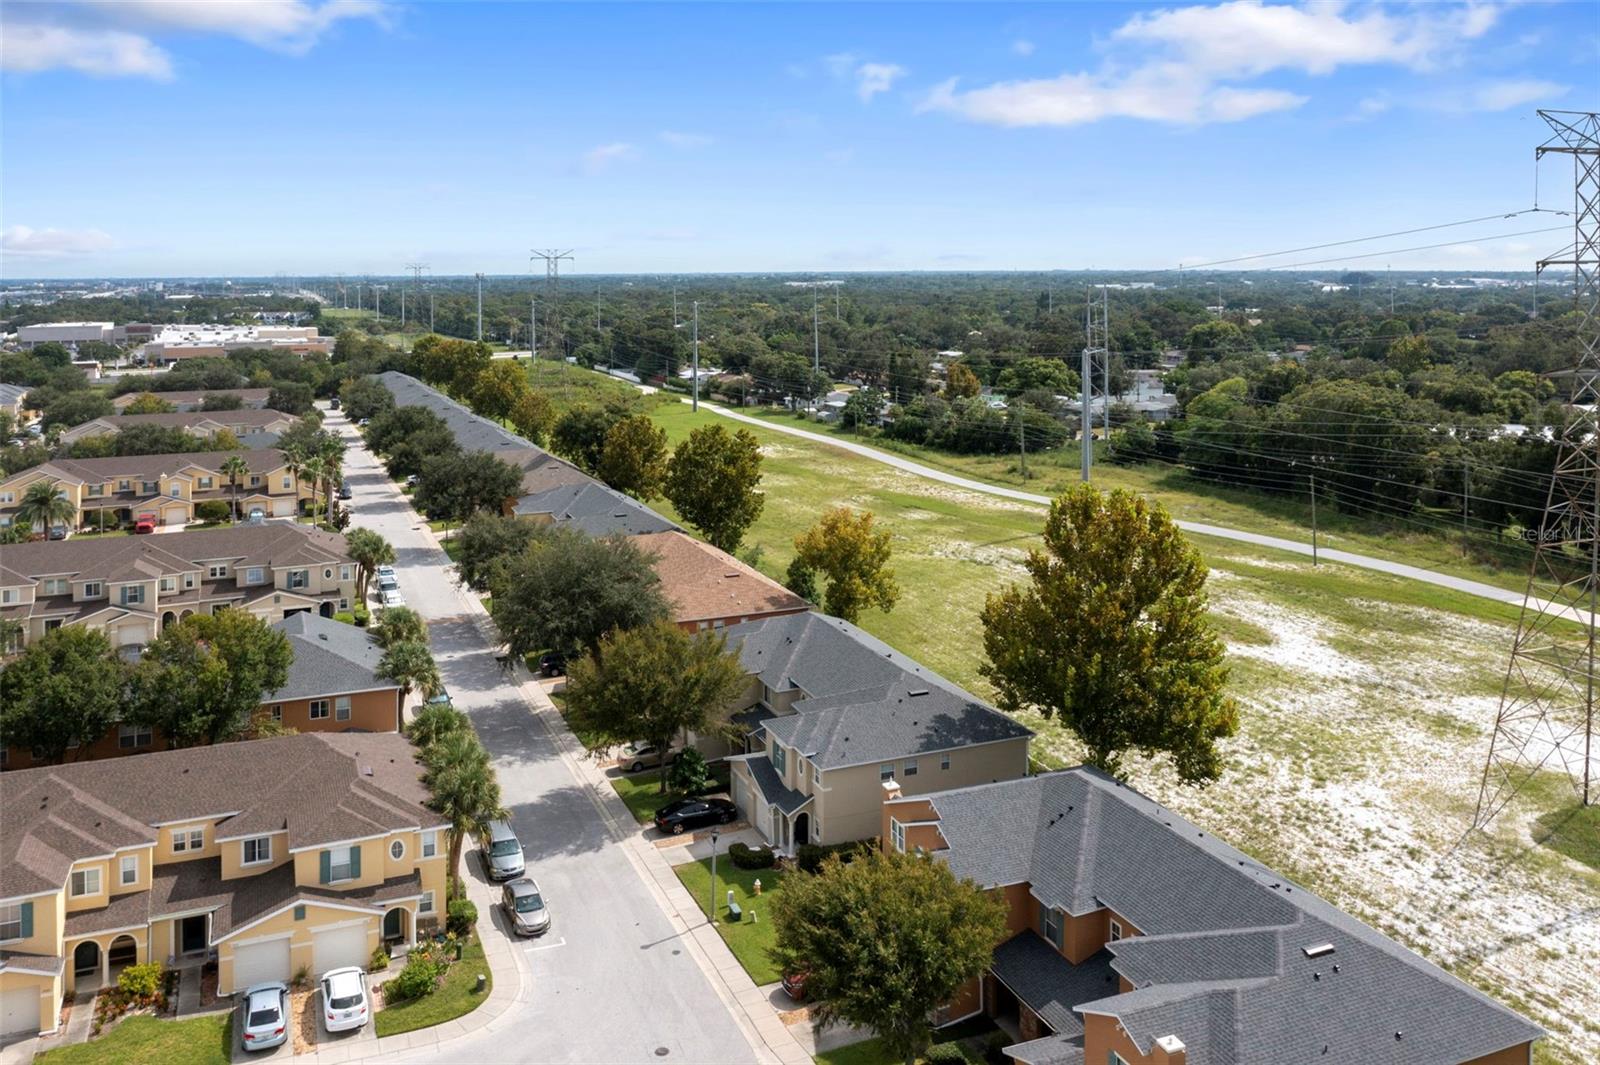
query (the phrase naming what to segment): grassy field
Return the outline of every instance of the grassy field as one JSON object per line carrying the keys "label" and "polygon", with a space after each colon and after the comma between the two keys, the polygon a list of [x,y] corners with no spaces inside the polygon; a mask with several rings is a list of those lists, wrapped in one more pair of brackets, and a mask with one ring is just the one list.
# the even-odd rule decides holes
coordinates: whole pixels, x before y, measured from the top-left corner
{"label": "grassy field", "polygon": [[[1158,463],[1122,467],[1101,460],[1097,452],[1094,479],[1101,487],[1125,487],[1160,501],[1176,519],[1214,524],[1309,543],[1311,523],[1309,499],[1235,490],[1200,480],[1181,469]],[[1506,545],[1504,558],[1464,557],[1459,537],[1454,535],[1454,515],[1441,515],[1429,520],[1443,531],[1428,532],[1409,521],[1395,520],[1386,527],[1369,516],[1342,514],[1327,504],[1318,507],[1318,536],[1320,546],[1385,558],[1522,591],[1526,582],[1526,554]],[[805,421],[788,412],[751,410],[752,415],[783,425],[791,425],[907,457],[930,467],[989,483],[1051,497],[1080,482],[1080,453],[1076,442],[1052,451],[1028,456],[1028,478],[1022,478],[1017,455],[958,455],[878,437],[870,439],[829,424]]]}
{"label": "grassy field", "polygon": [[[493,986],[492,972],[486,963],[482,943],[476,937],[464,950],[462,960],[451,963],[439,988],[425,997],[384,1007],[375,1014],[374,1023],[376,1034],[381,1037],[394,1035],[447,1022],[470,1012],[486,1001]],[[477,977],[480,973],[488,977],[484,991],[480,993],[475,989]]]}
{"label": "grassy field", "polygon": [[540,359],[536,362],[524,361],[530,383],[549,398],[558,413],[583,402],[600,403],[611,397],[627,398],[639,394],[628,382],[560,361]]}
{"label": "grassy field", "polygon": [[[1228,771],[1204,791],[1180,786],[1161,762],[1131,762],[1131,782],[1150,795],[1542,1023],[1553,1032],[1538,1054],[1543,1062],[1600,1060],[1600,985],[1589,968],[1600,915],[1600,872],[1592,864],[1591,822],[1561,816],[1574,802],[1565,781],[1538,780],[1484,833],[1467,833],[1516,621],[1516,608],[1395,577],[1219,539],[1193,538],[1211,568],[1211,614],[1230,648],[1231,689],[1241,704],[1242,732],[1226,745]],[[1043,524],[1040,508],[931,482],[820,444],[757,429],[764,455],[766,506],[744,545],[765,573],[780,578],[793,552],[792,540],[832,504],[871,510],[890,532],[902,598],[894,612],[864,615],[862,627],[980,694],[990,694],[978,671],[981,654],[978,614],[986,595],[1025,576],[1021,563]],[[1074,764],[1082,754],[1073,737],[1053,722],[1033,719],[1037,760],[1052,766]],[[675,444],[695,426],[725,419],[664,399],[652,411]],[[1214,509],[1199,516],[1220,523],[1227,517]]]}
{"label": "grassy field", "polygon": [[[774,868],[747,870],[736,868],[724,853],[718,858],[715,891],[717,928],[732,952],[758,987],[779,980],[782,974],[767,953],[775,941],[775,927],[770,918],[770,901],[780,889],[785,874]],[[708,909],[712,891],[709,858],[676,866],[675,871],[682,884],[696,900],[703,913],[712,916]],[[729,920],[726,911],[727,894],[730,889],[743,912],[742,920],[736,923]],[[756,897],[753,886],[758,878],[763,884],[763,894]]]}
{"label": "grassy field", "polygon": [[100,1039],[59,1048],[37,1056],[34,1061],[43,1065],[112,1065],[116,1063],[159,1063],[163,1065],[227,1065],[232,1055],[232,1017],[230,1013],[179,1021],[143,1016],[129,1017]]}

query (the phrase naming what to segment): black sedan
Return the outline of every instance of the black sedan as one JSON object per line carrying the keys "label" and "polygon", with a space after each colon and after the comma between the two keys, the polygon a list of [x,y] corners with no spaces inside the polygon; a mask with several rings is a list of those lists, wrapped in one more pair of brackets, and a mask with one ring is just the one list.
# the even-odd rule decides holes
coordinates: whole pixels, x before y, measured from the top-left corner
{"label": "black sedan", "polygon": [[553,652],[542,654],[539,660],[539,672],[541,676],[548,678],[562,676],[566,674],[566,661],[564,655]]}
{"label": "black sedan", "polygon": [[732,823],[737,817],[737,809],[731,801],[721,798],[687,798],[675,801],[657,811],[654,816],[654,824],[663,833],[677,835],[686,830],[710,825]]}

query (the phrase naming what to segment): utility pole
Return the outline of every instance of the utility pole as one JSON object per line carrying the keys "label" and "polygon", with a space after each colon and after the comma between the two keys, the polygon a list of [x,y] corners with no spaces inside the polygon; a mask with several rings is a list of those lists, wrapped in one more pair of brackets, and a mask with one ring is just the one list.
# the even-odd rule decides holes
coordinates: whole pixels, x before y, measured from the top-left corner
{"label": "utility pole", "polygon": [[692,360],[693,390],[692,410],[698,413],[699,375],[699,365],[698,356],[699,352],[698,329],[698,299],[693,304]]}
{"label": "utility pole", "polygon": [[[1095,361],[1098,357],[1103,367],[1109,363],[1107,319],[1105,315],[1105,290],[1101,289],[1101,306],[1097,312],[1094,290],[1091,286],[1086,298],[1085,322],[1086,344],[1082,354],[1080,378],[1081,418],[1081,480],[1087,484],[1091,479],[1093,448],[1092,434],[1093,426],[1092,407]],[[1108,385],[1103,393],[1103,400],[1109,405]]]}
{"label": "utility pole", "polygon": [[1018,418],[1019,440],[1019,468],[1022,480],[1026,482],[1028,476],[1026,464],[1025,425],[1025,420],[1020,414]]}
{"label": "utility pole", "polygon": [[596,322],[597,344],[598,345],[601,333],[601,288],[597,283],[596,298]]}
{"label": "utility pole", "polygon": [[558,325],[557,296],[560,262],[564,260],[573,261],[572,250],[548,249],[541,251],[536,249],[532,253],[530,259],[542,259],[546,264],[547,294],[547,347],[556,346],[559,354],[559,347],[555,338]]}
{"label": "utility pole", "polygon": [[476,340],[481,342],[483,337],[483,283],[484,275],[479,271],[475,276],[477,284]]}
{"label": "utility pole", "polygon": [[820,372],[820,341],[816,283],[813,283],[813,321],[814,343],[814,372]]}
{"label": "utility pole", "polygon": [[429,294],[429,330],[430,334],[435,332],[434,298],[434,294],[430,289]]}
{"label": "utility pole", "polygon": [[1312,525],[1312,554],[1314,566],[1318,564],[1318,534],[1317,511],[1317,498],[1315,473],[1313,469],[1310,475],[1310,494]]}
{"label": "utility pole", "polygon": [[1110,427],[1110,414],[1111,398],[1109,373],[1110,367],[1108,289],[1101,286],[1101,314],[1102,330],[1101,335],[1104,348],[1102,363],[1103,438],[1109,441]]}
{"label": "utility pole", "polygon": [[537,337],[536,324],[537,320],[536,307],[536,297],[531,297],[530,302],[530,359],[535,363],[535,371],[537,374]]}
{"label": "utility pole", "polygon": [[1468,544],[1469,528],[1470,482],[1470,455],[1463,449],[1463,479],[1462,502],[1462,549],[1464,558],[1469,552]]}
{"label": "utility pole", "polygon": [[[415,288],[420,285],[422,270],[428,269],[429,264],[414,262],[406,264],[406,269],[412,273],[412,285],[411,292],[414,304]],[[406,297],[406,290],[402,288],[402,304],[401,327],[404,333],[406,317],[405,309]]]}

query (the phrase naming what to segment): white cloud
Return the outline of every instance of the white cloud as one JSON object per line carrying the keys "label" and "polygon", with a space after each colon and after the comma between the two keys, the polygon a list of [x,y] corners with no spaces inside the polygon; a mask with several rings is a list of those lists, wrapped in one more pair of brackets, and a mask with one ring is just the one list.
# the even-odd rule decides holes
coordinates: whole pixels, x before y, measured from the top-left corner
{"label": "white cloud", "polygon": [[584,154],[583,161],[584,169],[592,174],[606,170],[614,164],[635,158],[638,152],[635,146],[626,142],[614,142],[594,147]]}
{"label": "white cloud", "polygon": [[1446,9],[1417,7],[1394,14],[1377,7],[1350,8],[1341,3],[1288,6],[1245,0],[1233,0],[1215,5],[1198,5],[1136,14],[1111,34],[1107,61],[1096,71],[1067,72],[1053,78],[1008,81],[960,91],[954,78],[935,87],[923,100],[921,109],[943,111],[976,121],[1003,126],[1070,126],[1116,117],[1189,125],[1235,121],[1301,106],[1308,98],[1292,91],[1247,84],[1273,72],[1288,71],[1317,76],[1351,65],[1397,65],[1418,71],[1434,70],[1458,58],[1466,44],[1487,32],[1499,17],[1499,6],[1474,2]]}
{"label": "white cloud", "polygon": [[670,130],[662,130],[658,136],[661,141],[675,148],[686,149],[705,147],[713,142],[713,138],[708,135]]}
{"label": "white cloud", "polygon": [[853,83],[857,94],[863,102],[869,102],[873,96],[888,91],[897,80],[909,72],[898,64],[863,60],[858,54],[847,52],[842,52],[823,57],[822,63],[832,77],[839,81]]}
{"label": "white cloud", "polygon": [[1505,79],[1482,83],[1468,93],[1466,101],[1469,109],[1480,111],[1503,111],[1529,104],[1542,102],[1546,103],[1569,92],[1570,87],[1549,81],[1534,79]]}
{"label": "white cloud", "polygon": [[868,62],[862,64],[856,69],[857,93],[863,102],[868,102],[875,95],[889,90],[895,81],[907,73],[903,67],[893,64]]}
{"label": "white cloud", "polygon": [[149,39],[128,32],[8,22],[0,26],[0,69],[24,73],[63,68],[96,77],[141,77],[157,80],[170,80],[174,74],[169,56]]}
{"label": "white cloud", "polygon": [[1011,50],[1017,55],[1025,57],[1033,54],[1036,49],[1034,42],[1024,39],[1016,39],[1011,45]]}
{"label": "white cloud", "polygon": [[298,55],[309,51],[331,27],[342,21],[361,19],[387,25],[389,8],[382,0],[205,0],[82,0],[76,4],[16,3],[5,5],[0,46],[0,69],[26,72],[65,68],[94,76],[169,79],[174,75],[171,57],[155,40],[163,35],[200,34],[227,36],[262,48]]}
{"label": "white cloud", "polygon": [[7,256],[32,259],[59,259],[110,251],[117,244],[110,235],[98,229],[61,229],[53,228],[37,229],[24,225],[10,225],[0,232],[0,252]]}

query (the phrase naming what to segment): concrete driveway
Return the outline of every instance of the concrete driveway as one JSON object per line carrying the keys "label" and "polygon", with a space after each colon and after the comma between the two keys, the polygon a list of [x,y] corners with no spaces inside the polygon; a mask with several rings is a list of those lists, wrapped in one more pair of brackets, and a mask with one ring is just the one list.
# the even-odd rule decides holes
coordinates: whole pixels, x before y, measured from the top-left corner
{"label": "concrete driveway", "polygon": [[[429,622],[432,647],[455,705],[468,714],[495,763],[512,824],[524,846],[529,873],[538,880],[551,908],[554,927],[545,937],[516,944],[524,991],[513,1009],[515,1029],[450,1040],[439,1047],[395,1057],[396,1061],[749,1063],[760,1056],[688,950],[621,842],[638,828],[618,821],[605,807],[543,720],[534,716],[517,683],[531,680],[520,666],[512,677],[498,666],[475,598],[455,587],[448,560],[341,413],[329,412],[326,425],[347,439],[346,476],[352,490],[353,527],[371,527],[394,544],[399,585],[406,601]],[[505,934],[497,918],[485,913],[485,935]],[[465,862],[464,875],[480,875]]]}

